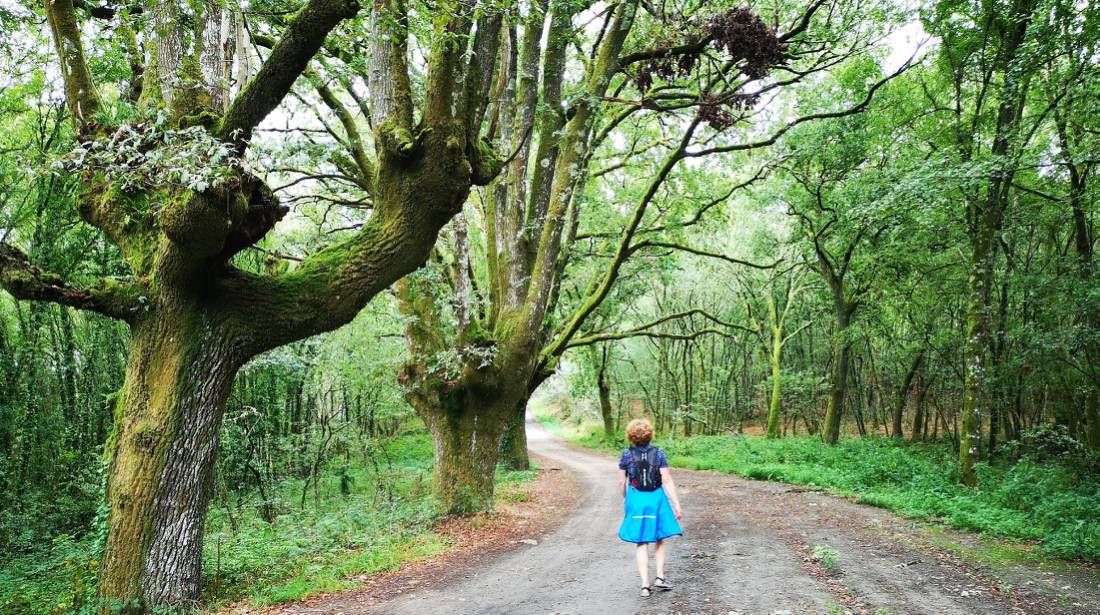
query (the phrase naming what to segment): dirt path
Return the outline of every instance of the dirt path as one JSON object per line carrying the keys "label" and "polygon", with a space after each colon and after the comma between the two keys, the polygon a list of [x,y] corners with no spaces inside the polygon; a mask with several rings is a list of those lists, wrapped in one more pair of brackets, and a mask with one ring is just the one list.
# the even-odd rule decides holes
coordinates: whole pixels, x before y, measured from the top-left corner
{"label": "dirt path", "polygon": [[[962,562],[952,553],[934,545],[928,529],[881,510],[781,484],[752,481],[712,473],[674,470],[685,511],[685,537],[674,539],[668,573],[676,587],[673,591],[641,599],[632,560],[632,547],[615,536],[621,516],[621,497],[617,496],[615,460],[565,445],[536,426],[528,425],[530,449],[544,460],[572,473],[577,489],[575,510],[559,528],[545,535],[532,536],[538,544],[463,562],[463,570],[451,570],[434,586],[422,587],[368,608],[368,612],[391,615],[435,613],[501,615],[551,614],[588,615],[643,613],[745,615],[846,613],[876,615],[1100,614],[1100,574],[1080,567],[1057,574],[1014,566],[992,570]],[[814,546],[825,546],[835,554],[835,564],[829,568],[809,556]],[[309,614],[365,612],[334,607],[308,610]]]}

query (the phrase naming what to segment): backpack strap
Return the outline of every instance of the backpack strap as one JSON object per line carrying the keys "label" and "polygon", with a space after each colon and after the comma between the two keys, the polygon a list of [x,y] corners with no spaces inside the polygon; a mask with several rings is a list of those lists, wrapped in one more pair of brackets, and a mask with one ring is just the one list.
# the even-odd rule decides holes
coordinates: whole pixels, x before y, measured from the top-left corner
{"label": "backpack strap", "polygon": [[[629,454],[630,452],[631,459],[630,470],[632,474],[635,470],[637,465],[640,460],[634,447],[632,445],[628,450]],[[631,485],[637,486],[637,482],[638,478],[636,475],[629,476]]]}

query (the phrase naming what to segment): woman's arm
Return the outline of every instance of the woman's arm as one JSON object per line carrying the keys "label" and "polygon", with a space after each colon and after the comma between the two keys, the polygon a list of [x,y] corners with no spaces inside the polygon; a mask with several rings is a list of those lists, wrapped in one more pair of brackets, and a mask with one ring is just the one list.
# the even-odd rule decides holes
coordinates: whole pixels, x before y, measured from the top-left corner
{"label": "woman's arm", "polygon": [[619,483],[619,490],[623,498],[625,498],[626,494],[627,479],[626,470],[620,470]]}
{"label": "woman's arm", "polygon": [[675,483],[671,475],[669,468],[665,467],[660,469],[662,479],[662,483],[668,496],[675,515],[677,519],[682,519],[683,516]]}

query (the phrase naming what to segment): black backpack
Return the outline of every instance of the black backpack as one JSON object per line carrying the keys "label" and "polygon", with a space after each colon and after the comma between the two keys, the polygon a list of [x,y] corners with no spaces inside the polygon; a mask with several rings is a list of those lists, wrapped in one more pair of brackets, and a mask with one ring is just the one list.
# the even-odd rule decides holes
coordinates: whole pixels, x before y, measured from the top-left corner
{"label": "black backpack", "polygon": [[658,461],[657,448],[647,448],[639,451],[633,448],[629,449],[631,456],[631,466],[630,473],[632,486],[639,491],[654,491],[661,487],[662,482]]}

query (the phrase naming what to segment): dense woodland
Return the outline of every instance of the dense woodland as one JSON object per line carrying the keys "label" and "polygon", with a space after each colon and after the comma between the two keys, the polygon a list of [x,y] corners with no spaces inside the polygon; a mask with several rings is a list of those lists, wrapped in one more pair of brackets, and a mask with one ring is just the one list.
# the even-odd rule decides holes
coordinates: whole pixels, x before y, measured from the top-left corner
{"label": "dense woodland", "polygon": [[[776,2],[528,0],[524,2],[284,0],[123,3],[105,0],[0,1],[0,287],[0,553],[2,606],[29,612],[181,609],[236,597],[213,536],[290,533],[285,518],[341,509],[417,519],[489,509],[498,472],[529,468],[523,425],[529,399],[551,390],[564,413],[598,419],[612,440],[629,417],[650,416],[662,438],[720,437],[815,438],[828,445],[893,438],[953,459],[940,472],[947,483],[981,491],[1007,465],[1031,459],[1078,491],[1083,508],[1100,502],[1100,265],[1096,261],[1100,136],[1100,6],[1073,0],[942,0],[916,5],[886,0]],[[1057,551],[1067,557],[1100,558],[1100,525],[1080,518],[1080,542]],[[36,594],[25,579],[54,575],[68,584]]]}

